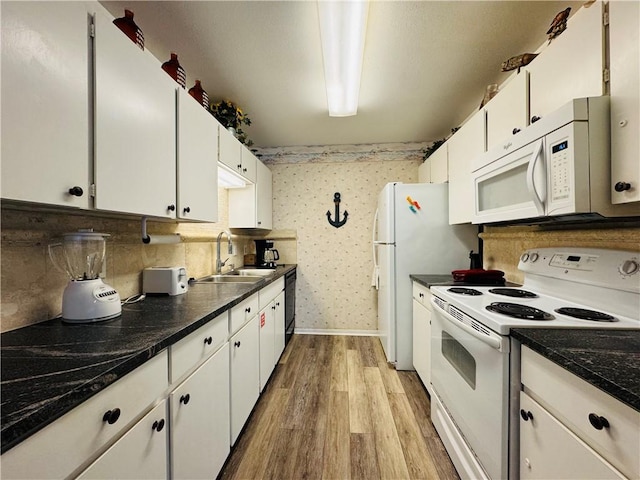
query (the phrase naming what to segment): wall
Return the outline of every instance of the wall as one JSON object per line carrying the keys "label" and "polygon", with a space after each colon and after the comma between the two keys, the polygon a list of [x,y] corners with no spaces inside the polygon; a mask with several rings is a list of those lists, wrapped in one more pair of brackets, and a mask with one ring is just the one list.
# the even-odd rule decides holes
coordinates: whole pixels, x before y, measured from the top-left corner
{"label": "wall", "polygon": [[[377,203],[377,195],[385,184],[392,181],[411,183],[417,182],[417,168],[422,160],[421,150],[426,144],[395,144],[391,145],[366,145],[311,147],[296,147],[262,150],[262,159],[273,171],[274,229],[270,236],[283,257],[290,258],[295,255],[298,266],[296,309],[296,331],[340,330],[344,333],[369,333],[377,328],[377,292],[371,286],[372,264],[372,222]],[[340,215],[348,211],[348,220],[342,228],[335,228],[328,223],[326,212],[330,212],[334,221],[334,192],[341,193]]]}
{"label": "wall", "polygon": [[[146,245],[141,242],[141,223],[139,219],[123,219],[112,215],[70,211],[55,212],[38,209],[3,205],[2,214],[0,324],[2,332],[51,318],[60,314],[62,294],[68,278],[53,266],[47,252],[47,246],[62,234],[82,228],[93,228],[95,232],[107,233],[111,235],[107,241],[107,274],[105,281],[116,289],[123,299],[142,291],[142,269],[152,266],[185,266],[189,275],[196,278],[213,273],[216,257],[215,237],[228,225],[228,196],[226,190],[219,189],[219,222],[214,224],[163,222],[148,221],[148,234],[181,233],[182,243],[173,245]],[[248,238],[241,236],[233,236],[237,254],[228,262],[242,265],[243,255]],[[221,258],[226,259],[227,245],[224,241]]]}
{"label": "wall", "polygon": [[561,229],[543,226],[526,226],[486,227],[485,232],[481,234],[484,244],[484,267],[488,269],[496,269],[504,271],[506,279],[518,283],[522,283],[523,275],[517,268],[519,258],[522,252],[529,248],[558,247],[564,246],[626,250],[640,252],[640,233],[639,220],[634,226],[612,223],[565,227]]}

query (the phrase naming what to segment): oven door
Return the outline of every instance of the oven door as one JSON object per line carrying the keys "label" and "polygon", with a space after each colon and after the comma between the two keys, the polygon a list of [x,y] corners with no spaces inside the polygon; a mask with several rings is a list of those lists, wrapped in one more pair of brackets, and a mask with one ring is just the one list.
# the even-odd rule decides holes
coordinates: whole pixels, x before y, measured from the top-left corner
{"label": "oven door", "polygon": [[508,337],[501,336],[470,319],[463,323],[441,308],[432,297],[432,386],[467,444],[475,455],[490,478],[495,479],[507,479],[508,465],[508,428],[509,344]]}

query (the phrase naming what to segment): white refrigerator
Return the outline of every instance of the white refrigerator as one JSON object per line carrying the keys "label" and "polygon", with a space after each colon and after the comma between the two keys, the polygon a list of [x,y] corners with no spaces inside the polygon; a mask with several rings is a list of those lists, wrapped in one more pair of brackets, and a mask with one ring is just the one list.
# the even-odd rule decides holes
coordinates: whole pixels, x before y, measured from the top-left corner
{"label": "white refrigerator", "polygon": [[[398,370],[413,370],[412,333],[412,283],[409,274],[450,274],[452,270],[469,268],[469,251],[478,251],[477,225],[448,225],[448,184],[416,184],[388,183],[378,196],[378,206],[374,220],[373,240],[374,273],[373,284],[378,288],[378,330],[387,360],[395,365]],[[425,339],[425,349],[429,344],[430,339]]]}

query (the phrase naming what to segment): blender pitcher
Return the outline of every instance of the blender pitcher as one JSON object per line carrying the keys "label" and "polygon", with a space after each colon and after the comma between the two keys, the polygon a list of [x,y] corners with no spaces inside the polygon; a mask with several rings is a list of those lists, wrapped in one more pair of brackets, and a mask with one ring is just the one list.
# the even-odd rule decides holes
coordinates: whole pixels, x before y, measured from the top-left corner
{"label": "blender pitcher", "polygon": [[70,281],[64,291],[62,305],[62,317],[64,321],[74,323],[82,323],[100,321],[116,317],[121,314],[121,306],[119,294],[111,287],[105,284],[99,276],[101,271],[106,251],[105,239],[109,234],[96,233],[91,230],[81,230],[77,232],[63,234],[63,242],[50,244],[48,248],[50,257],[54,265],[69,276]]}

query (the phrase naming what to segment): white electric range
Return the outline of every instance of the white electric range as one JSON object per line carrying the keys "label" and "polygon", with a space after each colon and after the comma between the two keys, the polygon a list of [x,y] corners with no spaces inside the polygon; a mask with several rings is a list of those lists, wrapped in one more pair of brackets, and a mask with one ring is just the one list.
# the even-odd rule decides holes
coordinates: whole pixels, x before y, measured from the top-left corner
{"label": "white electric range", "polygon": [[432,365],[432,419],[461,477],[498,479],[517,478],[517,473],[508,467],[517,453],[509,450],[510,418],[517,414],[512,397],[516,399],[520,383],[510,378],[510,371],[519,365],[510,355],[511,345],[509,334],[511,328],[595,328],[640,329],[640,253],[598,249],[574,248],[542,248],[527,251],[521,255],[518,267],[525,275],[522,287],[515,288],[490,286],[470,287],[435,286],[431,288],[433,309],[431,345]]}

